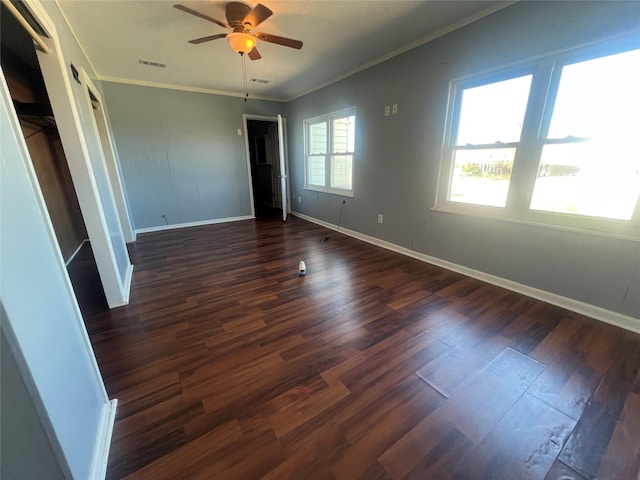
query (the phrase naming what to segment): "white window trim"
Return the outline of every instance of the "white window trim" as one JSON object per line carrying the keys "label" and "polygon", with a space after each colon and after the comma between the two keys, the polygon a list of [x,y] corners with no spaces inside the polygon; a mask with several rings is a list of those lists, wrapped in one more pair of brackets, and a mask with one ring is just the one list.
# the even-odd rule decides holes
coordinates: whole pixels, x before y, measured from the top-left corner
{"label": "white window trim", "polygon": [[[354,144],[354,152],[346,152],[346,154],[352,156],[351,169],[352,185],[352,189],[343,189],[330,186],[331,167],[331,163],[330,159],[332,154],[329,147],[333,133],[332,122],[334,119],[352,116],[356,116],[356,106],[303,120],[304,154],[304,189],[307,190],[320,192],[354,198],[354,177],[356,158],[356,148]],[[327,133],[328,136],[327,141],[328,151],[325,155],[325,186],[315,185],[309,183],[309,162],[308,137],[309,125],[327,121],[328,126]]]}
{"label": "white window trim", "polygon": [[[458,214],[561,229],[640,241],[640,198],[630,220],[624,220],[533,210],[528,207],[535,180],[527,170],[538,169],[539,155],[543,144],[547,142],[546,135],[553,111],[553,105],[559,84],[559,73],[564,65],[611,55],[640,47],[640,42],[632,36],[577,48],[537,58],[487,72],[454,79],[449,84],[448,102],[437,190],[433,211]],[[529,73],[534,73],[521,138],[516,156],[506,207],[495,207],[452,201],[448,200],[453,164],[452,146],[459,120],[459,102],[458,97],[463,90],[472,86],[487,84]]]}

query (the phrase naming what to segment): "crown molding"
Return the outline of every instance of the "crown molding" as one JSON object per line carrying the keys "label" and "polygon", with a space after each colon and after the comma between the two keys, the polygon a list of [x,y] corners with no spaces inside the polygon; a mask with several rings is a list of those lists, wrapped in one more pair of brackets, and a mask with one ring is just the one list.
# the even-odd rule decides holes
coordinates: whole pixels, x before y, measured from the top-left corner
{"label": "crown molding", "polygon": [[[153,82],[117,77],[103,75],[99,75],[98,80],[105,82],[117,83],[148,87],[159,88],[182,91],[215,95],[236,97],[241,98],[245,98],[246,94],[235,92],[210,89],[180,85]],[[261,96],[250,96],[248,100],[260,100],[284,103],[286,101],[281,98]]]}
{"label": "crown molding", "polygon": [[478,12],[448,25],[417,40],[402,47],[372,60],[350,70],[349,71],[308,90],[285,99],[287,103],[338,82],[355,74],[370,68],[402,54],[408,51],[423,45],[477,21],[512,5],[519,2],[521,0],[511,0],[509,1],[502,1]]}

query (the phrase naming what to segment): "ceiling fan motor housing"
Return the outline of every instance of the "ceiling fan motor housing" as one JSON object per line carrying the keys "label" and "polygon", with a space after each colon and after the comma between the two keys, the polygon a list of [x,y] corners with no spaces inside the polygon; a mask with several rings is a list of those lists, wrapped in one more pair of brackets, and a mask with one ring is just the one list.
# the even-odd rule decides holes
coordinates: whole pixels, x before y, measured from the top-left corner
{"label": "ceiling fan motor housing", "polygon": [[[239,2],[229,2],[226,7],[226,18],[229,25],[235,32],[237,28],[242,29],[238,31],[244,32],[246,27],[243,24],[243,20],[251,11],[251,7],[243,3]],[[251,24],[248,29],[252,28]]]}

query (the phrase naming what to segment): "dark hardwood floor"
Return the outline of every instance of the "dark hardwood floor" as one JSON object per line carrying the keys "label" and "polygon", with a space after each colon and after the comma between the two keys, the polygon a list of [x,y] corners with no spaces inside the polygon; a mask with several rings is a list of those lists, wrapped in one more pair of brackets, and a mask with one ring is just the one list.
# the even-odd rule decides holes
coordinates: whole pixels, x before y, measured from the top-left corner
{"label": "dark hardwood floor", "polygon": [[[135,268],[129,306],[108,311],[86,249],[69,269],[109,395],[119,401],[107,475],[109,479],[379,479],[594,479],[638,479],[640,464],[640,336],[550,305],[364,243],[292,217],[287,223],[272,219],[221,224],[140,235],[130,251]],[[298,277],[298,261],[306,260],[307,276]]]}

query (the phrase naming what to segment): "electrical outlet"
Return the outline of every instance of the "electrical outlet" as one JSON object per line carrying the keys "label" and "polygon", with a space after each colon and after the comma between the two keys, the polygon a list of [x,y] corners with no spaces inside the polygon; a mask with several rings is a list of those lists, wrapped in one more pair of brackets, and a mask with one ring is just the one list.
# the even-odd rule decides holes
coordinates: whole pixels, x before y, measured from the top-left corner
{"label": "electrical outlet", "polygon": [[377,222],[380,224],[384,223],[383,222],[383,214],[379,213],[381,214],[378,214],[377,218]]}
{"label": "electrical outlet", "polygon": [[398,104],[396,104],[394,103],[392,107],[392,113],[393,115],[397,115],[398,111]]}
{"label": "electrical outlet", "polygon": [[385,105],[384,112],[384,116],[389,116],[390,114],[390,107],[388,104],[386,107]]}

